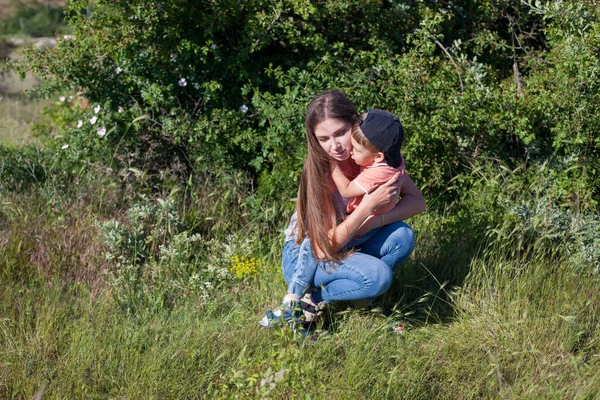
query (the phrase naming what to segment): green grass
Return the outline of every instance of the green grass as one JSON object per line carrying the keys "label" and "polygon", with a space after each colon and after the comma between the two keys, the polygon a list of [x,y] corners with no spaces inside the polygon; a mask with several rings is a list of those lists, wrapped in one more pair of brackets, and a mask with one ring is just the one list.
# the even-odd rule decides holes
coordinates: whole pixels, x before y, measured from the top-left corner
{"label": "green grass", "polygon": [[[151,272],[166,274],[173,265],[149,264],[142,273],[152,291],[137,293],[143,301],[136,307],[124,308],[122,287],[110,285],[104,277],[115,265],[103,257],[105,247],[96,226],[98,221],[114,217],[126,224],[125,213],[134,196],[107,181],[80,181],[73,187],[50,182],[21,193],[9,193],[0,203],[0,398],[31,398],[41,393],[48,398],[285,398],[301,397],[342,399],[353,398],[593,398],[600,390],[600,281],[596,275],[575,272],[567,256],[553,258],[539,249],[506,258],[505,254],[476,252],[467,240],[458,240],[452,232],[464,226],[464,220],[451,228],[440,215],[429,214],[413,219],[419,240],[413,258],[397,273],[393,286],[378,304],[398,308],[410,323],[404,335],[390,334],[385,317],[374,311],[346,311],[344,303],[330,307],[328,331],[315,342],[297,340],[289,330],[261,330],[257,323],[265,310],[276,305],[285,289],[276,257],[282,248],[279,237],[267,238],[268,246],[260,250],[266,265],[256,275],[222,281],[209,296],[185,289],[170,303],[160,301],[166,280],[155,279]],[[247,225],[241,236],[266,238]],[[210,203],[195,204],[210,217]],[[216,232],[212,239],[226,240],[225,232]]]}
{"label": "green grass", "polygon": [[[35,138],[31,137],[31,124],[35,122],[40,111],[49,104],[52,100],[35,100],[24,94],[26,90],[30,89],[40,83],[39,79],[34,75],[29,72],[23,81],[11,71],[6,71],[0,74],[0,144],[16,147],[20,147],[27,143],[36,142]],[[23,59],[22,48],[16,48],[10,55],[11,60],[17,61]]]}
{"label": "green grass", "polygon": [[[498,288],[464,290],[457,299],[462,306],[455,320],[444,324],[430,323],[410,329],[400,337],[388,332],[383,318],[367,313],[353,313],[336,317],[334,332],[313,343],[295,341],[290,332],[262,330],[257,327],[258,315],[267,304],[261,290],[271,290],[274,296],[283,286],[268,284],[278,278],[273,270],[250,285],[240,285],[216,297],[210,305],[192,297],[169,312],[141,312],[134,316],[124,314],[104,291],[94,294],[80,285],[63,289],[59,282],[39,282],[27,285],[5,285],[2,297],[1,345],[2,397],[33,397],[42,386],[50,397],[76,397],[175,398],[253,396],[297,397],[307,393],[319,398],[377,397],[404,398],[588,398],[599,391],[600,344],[598,340],[598,279],[576,279],[563,269],[554,268],[551,282],[540,282],[546,289],[535,293],[539,301],[531,301],[532,292],[523,288],[524,284],[504,276]],[[546,265],[537,265],[518,279],[532,281],[547,278]],[[272,389],[260,382],[282,371],[282,376]]]}
{"label": "green grass", "polygon": [[0,144],[15,147],[22,147],[24,144],[37,141],[31,135],[31,125],[34,121],[36,116],[48,102],[40,102],[29,100],[21,96],[4,96],[0,95]]}

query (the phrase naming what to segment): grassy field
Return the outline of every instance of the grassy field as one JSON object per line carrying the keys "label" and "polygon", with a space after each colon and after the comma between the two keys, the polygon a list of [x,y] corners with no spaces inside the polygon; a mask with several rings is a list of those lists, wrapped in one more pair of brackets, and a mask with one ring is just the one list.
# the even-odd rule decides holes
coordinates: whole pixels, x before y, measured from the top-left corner
{"label": "grassy field", "polygon": [[[256,226],[232,234],[208,224],[199,242],[181,231],[164,242],[174,243],[168,257],[143,261],[108,239],[105,221],[120,220],[121,237],[138,222],[132,210],[159,211],[150,231],[139,232],[149,244],[164,221],[159,206],[181,216],[188,205],[174,196],[139,206],[110,179],[99,181],[97,177],[66,188],[50,182],[22,193],[3,197],[0,212],[0,393],[1,398],[189,398],[456,398],[595,398],[600,391],[600,282],[597,275],[577,271],[568,255],[555,256],[539,249],[509,252],[491,247],[479,252],[467,236],[460,238],[450,233],[470,226],[453,226],[443,216],[428,213],[411,221],[419,237],[414,256],[396,275],[392,289],[375,305],[396,311],[394,318],[409,321],[403,335],[390,333],[388,319],[376,310],[350,311],[345,303],[330,306],[324,330],[316,341],[298,339],[290,330],[265,330],[257,324],[265,310],[276,305],[284,289],[278,261],[282,237],[261,235]],[[234,219],[205,193],[197,193],[195,205],[208,218]],[[228,253],[258,259],[256,269],[234,264]],[[231,271],[226,277],[208,274],[220,266]],[[198,270],[211,285],[193,283]]]}
{"label": "grassy field", "polygon": [[[493,190],[476,195],[480,210],[458,217],[451,212],[440,214],[431,211],[410,221],[419,237],[414,255],[396,274],[392,288],[369,310],[351,310],[346,303],[330,304],[316,341],[297,338],[289,329],[265,330],[257,325],[265,310],[276,306],[285,288],[279,265],[282,236],[240,212],[244,178],[226,182],[227,188],[201,181],[184,188],[165,188],[160,196],[148,198],[131,183],[98,171],[65,183],[51,166],[41,164],[49,179],[19,191],[2,193],[0,204],[0,398],[405,398],[409,399],[522,398],[597,398],[600,388],[600,279],[575,251],[549,251],[543,231],[531,243],[528,228],[516,229],[510,225],[497,235],[505,241],[491,241],[481,233],[477,215],[487,213],[486,199]],[[0,103],[4,122],[12,121],[14,128],[1,130],[0,142],[16,147],[28,140],[28,121],[40,104],[20,104]],[[405,322],[405,334],[392,334],[389,323],[401,320]],[[554,243],[559,250],[566,246],[567,239]],[[198,235],[192,235],[185,227],[193,226]],[[387,318],[379,310],[394,310]]]}
{"label": "grassy field", "polygon": [[[145,11],[139,2],[89,2],[86,18],[73,18],[73,36],[49,58],[33,59],[26,68],[66,71],[60,91],[77,87],[103,112],[63,105],[38,139],[33,133],[42,108],[59,100],[34,101],[23,92],[39,83],[31,74],[23,82],[8,73],[0,76],[0,399],[247,399],[600,399],[600,214],[598,210],[598,87],[593,79],[598,68],[598,14],[594,2],[481,2],[471,8],[448,2],[353,2],[331,2],[247,3],[199,4],[197,10],[212,9],[214,21],[196,21],[184,13],[186,1]],[[284,193],[305,154],[287,134],[309,93],[335,84],[347,88],[363,106],[397,107],[411,137],[416,182],[428,190],[428,211],[407,221],[415,230],[417,241],[413,255],[395,274],[391,288],[368,309],[358,310],[343,302],[328,305],[313,337],[301,338],[288,328],[264,329],[257,324],[266,311],[277,306],[285,290],[280,265],[284,229],[292,210],[291,191]],[[0,14],[14,11],[22,1],[0,0]],[[362,24],[363,15],[387,16],[374,24]],[[76,130],[78,118],[91,123]],[[36,1],[42,7],[64,2]],[[389,328],[402,323],[403,334]],[[239,168],[251,159],[251,169]]]}
{"label": "grassy field", "polygon": [[[276,230],[242,211],[247,182],[243,175],[187,183],[186,187],[166,187],[150,198],[143,189],[142,176],[108,174],[101,167],[70,182],[41,160],[46,181],[0,194],[0,398],[366,398],[447,399],[598,398],[600,391],[600,278],[578,248],[584,230],[543,201],[541,213],[515,225],[504,223],[492,233],[483,223],[496,201],[494,193],[522,191],[515,205],[549,183],[539,179],[529,188],[487,178],[460,210],[431,211],[410,220],[419,238],[412,258],[397,272],[391,289],[369,310],[351,310],[346,303],[330,304],[314,340],[301,339],[288,329],[266,330],[257,325],[265,310],[275,307],[285,289],[279,265],[284,220]],[[44,104],[27,100],[20,91],[36,82],[30,76],[24,83],[6,76],[5,94],[0,101],[0,144],[15,148],[32,141],[29,129]],[[568,225],[566,233],[556,240],[555,221]],[[404,334],[391,333],[390,323],[404,322]],[[280,208],[265,207],[264,213],[279,214]],[[380,310],[393,311],[387,318]]]}
{"label": "grassy field", "polygon": [[38,114],[48,102],[43,102],[31,100],[19,95],[12,95],[4,94],[0,99],[0,143],[9,146],[21,146],[25,144],[37,140],[31,136],[31,124],[35,121]]}
{"label": "grassy field", "polygon": [[[22,81],[10,71],[0,75],[0,144],[11,146],[20,146],[36,139],[31,137],[31,126],[36,120],[40,111],[52,101],[49,100],[36,100],[26,94],[26,91],[39,84],[39,80],[32,74],[28,74]],[[11,53],[11,59],[18,60],[22,57],[22,49],[17,49]]]}

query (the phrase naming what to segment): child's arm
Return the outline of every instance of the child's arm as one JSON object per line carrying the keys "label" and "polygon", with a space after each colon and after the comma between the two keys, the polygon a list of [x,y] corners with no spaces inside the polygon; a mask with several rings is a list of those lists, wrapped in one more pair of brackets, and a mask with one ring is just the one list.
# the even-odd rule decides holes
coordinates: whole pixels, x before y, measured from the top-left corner
{"label": "child's arm", "polygon": [[341,169],[336,162],[332,170],[332,177],[338,190],[342,196],[346,198],[350,198],[360,196],[366,194],[364,190],[357,185],[352,183],[344,174]]}

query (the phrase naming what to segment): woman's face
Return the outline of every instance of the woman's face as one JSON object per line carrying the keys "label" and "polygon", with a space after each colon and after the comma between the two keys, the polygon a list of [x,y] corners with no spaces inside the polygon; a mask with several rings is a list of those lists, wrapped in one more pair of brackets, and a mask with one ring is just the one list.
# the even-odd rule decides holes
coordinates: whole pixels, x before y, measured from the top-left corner
{"label": "woman's face", "polygon": [[336,119],[328,118],[315,126],[314,131],[316,137],[323,150],[333,158],[338,161],[343,161],[349,158],[352,147],[351,140],[351,132],[352,124]]}

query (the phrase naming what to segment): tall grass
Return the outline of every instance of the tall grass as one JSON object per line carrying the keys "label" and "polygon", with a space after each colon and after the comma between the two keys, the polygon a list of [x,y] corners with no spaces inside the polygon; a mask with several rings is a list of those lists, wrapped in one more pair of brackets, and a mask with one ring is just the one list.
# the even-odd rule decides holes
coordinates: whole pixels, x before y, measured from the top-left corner
{"label": "tall grass", "polygon": [[[40,78],[32,73],[27,73],[22,79],[13,71],[1,69],[4,65],[0,64],[0,145],[15,147],[20,147],[26,144],[38,144],[38,140],[32,133],[32,126],[39,121],[42,110],[56,100],[48,99],[36,99],[33,93],[28,93],[41,83]],[[1,58],[17,61],[22,59],[25,46],[15,48],[9,47]]]}
{"label": "tall grass", "polygon": [[[600,282],[592,267],[585,271],[571,239],[549,242],[543,225],[535,236],[530,229],[516,230],[513,223],[491,225],[492,221],[508,221],[513,209],[508,202],[491,216],[484,211],[505,195],[515,200],[515,191],[504,192],[519,176],[497,176],[497,186],[488,175],[484,192],[475,193],[444,212],[426,214],[412,219],[419,240],[412,259],[396,274],[392,288],[376,305],[396,310],[392,317],[408,321],[404,335],[391,334],[387,317],[377,311],[347,311],[345,303],[330,306],[318,340],[300,340],[288,330],[263,330],[256,324],[264,311],[276,304],[285,288],[276,256],[281,250],[281,237],[274,229],[271,205],[258,212],[248,209],[244,177],[205,176],[182,187],[168,187],[140,197],[142,177],[114,178],[98,174],[72,182],[53,178],[23,191],[7,192],[0,207],[0,397],[99,398],[361,398],[592,398],[600,392]],[[254,258],[260,261],[245,269],[234,264]],[[218,279],[205,272],[217,267],[226,271]],[[106,231],[102,224],[119,222],[121,230]],[[523,205],[533,198],[522,191],[517,196]],[[539,215],[557,212],[549,202]],[[133,244],[144,251],[143,257],[131,250]],[[527,247],[512,248],[528,237]],[[194,290],[198,281],[204,289]]]}
{"label": "tall grass", "polygon": [[[499,276],[492,287],[487,282],[483,287],[469,286],[456,298],[461,310],[452,323],[426,324],[398,337],[389,333],[384,319],[376,314],[350,314],[337,318],[335,332],[321,337],[316,343],[295,341],[289,331],[267,331],[256,328],[257,312],[265,298],[257,289],[244,284],[217,295],[208,304],[192,298],[182,302],[170,312],[154,310],[128,315],[107,298],[92,295],[80,285],[64,290],[55,282],[40,282],[27,287],[7,285],[2,298],[2,337],[3,397],[31,397],[46,384],[46,395],[53,397],[174,397],[179,398],[214,397],[300,397],[306,393],[315,397],[468,398],[492,397],[529,398],[549,397],[588,398],[599,391],[598,296],[597,279],[574,281],[570,272],[557,268],[550,282],[540,283],[542,292],[516,284],[510,274]],[[541,264],[522,275],[521,279],[542,280],[547,278],[546,265]],[[257,286],[267,289],[276,272],[258,277]],[[529,300],[532,295],[544,301]]]}
{"label": "tall grass", "polygon": [[36,101],[28,99],[23,96],[13,96],[0,93],[0,144],[12,146],[21,147],[27,143],[36,142],[35,138],[31,136],[31,127],[36,115],[49,103],[46,101]]}

